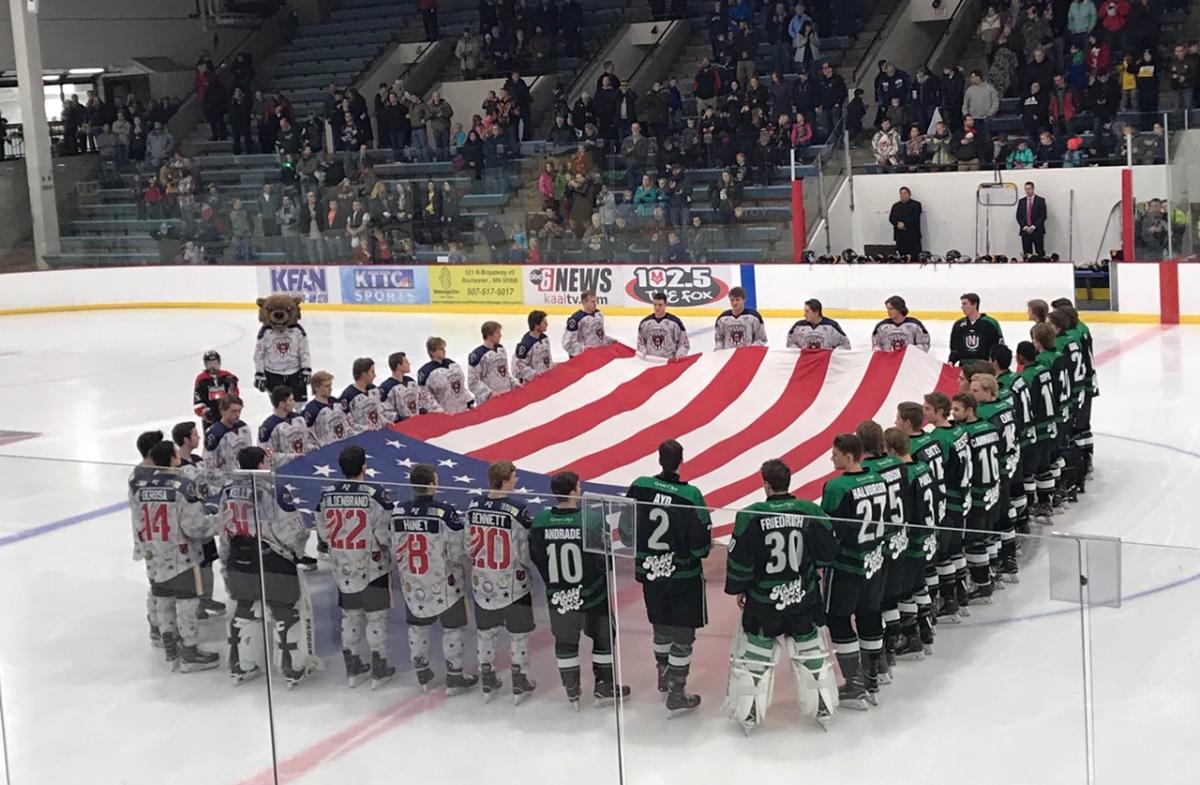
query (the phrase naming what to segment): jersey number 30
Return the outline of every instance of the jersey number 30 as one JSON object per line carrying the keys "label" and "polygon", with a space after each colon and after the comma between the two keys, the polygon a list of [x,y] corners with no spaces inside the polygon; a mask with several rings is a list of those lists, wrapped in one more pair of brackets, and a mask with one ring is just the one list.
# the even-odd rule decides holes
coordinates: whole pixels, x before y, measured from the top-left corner
{"label": "jersey number 30", "polygon": [[778,574],[787,570],[793,573],[798,573],[800,569],[803,551],[803,541],[802,532],[798,529],[792,529],[786,533],[779,531],[773,531],[766,534],[764,541],[766,545],[770,550],[768,563],[765,568],[766,574]]}

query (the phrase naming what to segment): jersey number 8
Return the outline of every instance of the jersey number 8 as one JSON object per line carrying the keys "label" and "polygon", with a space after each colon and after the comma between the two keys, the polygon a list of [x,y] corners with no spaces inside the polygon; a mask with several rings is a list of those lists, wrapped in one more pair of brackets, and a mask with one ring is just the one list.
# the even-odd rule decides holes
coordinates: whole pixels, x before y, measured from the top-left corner
{"label": "jersey number 8", "polygon": [[408,533],[404,542],[398,550],[398,556],[407,551],[408,567],[408,572],[413,575],[418,576],[426,574],[429,569],[428,541],[426,535],[422,533]]}

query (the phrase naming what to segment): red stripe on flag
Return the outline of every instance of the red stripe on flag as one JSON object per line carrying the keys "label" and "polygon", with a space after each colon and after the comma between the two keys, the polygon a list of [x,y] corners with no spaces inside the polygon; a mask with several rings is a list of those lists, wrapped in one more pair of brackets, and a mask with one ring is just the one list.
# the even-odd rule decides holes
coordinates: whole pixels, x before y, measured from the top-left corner
{"label": "red stripe on flag", "polygon": [[664,441],[692,431],[711,421],[735,401],[758,371],[767,353],[766,347],[754,346],[736,349],[733,357],[696,397],[681,410],[611,446],[580,458],[566,466],[546,473],[550,476],[562,471],[576,471],[584,480],[599,477],[656,451],[658,445]]}
{"label": "red stripe on flag", "polygon": [[684,477],[701,477],[726,465],[736,454],[747,446],[761,443],[779,434],[808,409],[817,397],[824,384],[832,354],[828,351],[801,353],[782,393],[772,405],[739,433],[715,444],[682,465],[680,472]]}
{"label": "red stripe on flag", "polygon": [[[955,366],[948,364],[944,364],[935,388],[935,390],[951,397],[957,393],[959,389],[959,369]],[[916,401],[921,404],[924,401]]]}
{"label": "red stripe on flag", "polygon": [[[903,352],[877,352],[871,357],[870,364],[857,390],[840,414],[824,429],[780,457],[795,473],[816,461],[830,447],[834,436],[854,430],[860,422],[876,415],[889,394],[897,375],[904,356]],[[722,507],[744,498],[762,485],[761,475],[757,472],[716,490],[705,498],[711,507]]]}
{"label": "red stripe on flag", "polygon": [[602,424],[613,416],[635,409],[663,388],[673,382],[704,355],[695,354],[683,359],[652,367],[599,400],[587,404],[552,420],[470,453],[470,457],[490,462],[503,459],[518,462],[525,457],[547,447],[576,437]]}
{"label": "red stripe on flag", "polygon": [[560,365],[521,388],[487,401],[484,405],[466,412],[451,415],[434,413],[411,418],[389,427],[414,439],[427,440],[439,437],[456,430],[507,415],[557,394],[583,377],[615,360],[636,356],[634,350],[622,344],[616,343],[609,346],[590,349]]}

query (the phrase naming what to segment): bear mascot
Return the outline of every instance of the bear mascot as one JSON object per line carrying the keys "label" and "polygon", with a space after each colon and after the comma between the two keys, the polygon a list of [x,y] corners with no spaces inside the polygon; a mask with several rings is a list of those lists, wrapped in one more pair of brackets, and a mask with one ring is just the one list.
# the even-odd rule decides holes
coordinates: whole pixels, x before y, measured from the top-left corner
{"label": "bear mascot", "polygon": [[311,363],[308,338],[304,329],[300,324],[302,298],[283,294],[274,294],[257,300],[261,327],[258,333],[254,356],[255,376],[254,385],[259,391],[268,392],[279,386],[286,386],[293,390],[297,403],[307,401],[307,390],[311,375]]}

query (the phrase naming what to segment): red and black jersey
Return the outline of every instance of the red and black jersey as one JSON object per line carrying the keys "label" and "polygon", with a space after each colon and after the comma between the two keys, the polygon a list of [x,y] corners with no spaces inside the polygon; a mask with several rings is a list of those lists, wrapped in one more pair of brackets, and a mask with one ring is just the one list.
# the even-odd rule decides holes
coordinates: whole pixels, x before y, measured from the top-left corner
{"label": "red and black jersey", "polygon": [[194,410],[197,416],[201,416],[205,424],[210,424],[220,419],[219,407],[221,399],[228,395],[239,395],[239,381],[237,376],[226,370],[222,369],[214,376],[206,371],[200,372],[195,379],[194,392]]}

